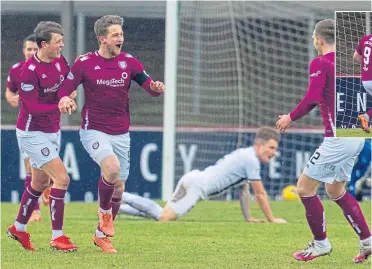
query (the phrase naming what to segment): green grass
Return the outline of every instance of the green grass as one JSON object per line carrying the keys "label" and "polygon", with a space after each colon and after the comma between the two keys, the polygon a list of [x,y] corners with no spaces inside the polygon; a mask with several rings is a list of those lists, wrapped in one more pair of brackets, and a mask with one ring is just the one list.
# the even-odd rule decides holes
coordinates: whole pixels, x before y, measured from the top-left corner
{"label": "green grass", "polygon": [[[41,208],[44,218],[41,223],[32,223],[28,227],[33,243],[39,248],[36,253],[25,252],[17,242],[6,237],[5,230],[13,221],[19,206],[3,203],[1,211],[2,215],[1,244],[1,269],[49,269],[47,268],[60,269],[145,268],[220,268],[281,269],[322,268],[326,269],[353,268],[371,268],[371,261],[357,265],[352,264],[352,258],[358,251],[358,240],[353,230],[348,225],[338,206],[330,201],[324,201],[324,207],[326,211],[328,236],[334,248],[331,256],[323,257],[304,264],[296,261],[291,257],[293,252],[302,248],[312,239],[304,214],[304,210],[301,202],[286,202],[280,201],[271,203],[275,215],[287,219],[289,224],[283,225],[266,223],[262,224],[250,224],[243,221],[238,202],[208,201],[199,203],[191,212],[177,222],[167,223],[159,223],[151,220],[124,216],[119,216],[115,225],[116,235],[112,242],[118,250],[117,254],[103,254],[92,243],[92,237],[96,224],[96,204],[72,203],[66,205],[64,230],[80,248],[77,253],[56,253],[49,250],[50,224],[47,208]],[[371,220],[371,201],[361,203],[367,218]],[[257,205],[253,203],[253,217],[263,217]]]}
{"label": "green grass", "polygon": [[339,128],[341,129],[336,129],[336,137],[363,137],[370,138],[372,137],[372,133],[367,134],[360,128],[351,128],[347,129]]}

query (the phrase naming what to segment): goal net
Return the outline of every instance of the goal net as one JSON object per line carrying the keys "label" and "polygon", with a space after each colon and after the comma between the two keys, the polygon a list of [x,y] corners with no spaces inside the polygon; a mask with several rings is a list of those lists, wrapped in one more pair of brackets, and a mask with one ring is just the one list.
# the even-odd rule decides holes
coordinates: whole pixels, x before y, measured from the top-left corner
{"label": "goal net", "polygon": [[336,12],[336,52],[337,58],[336,71],[337,75],[336,82],[336,112],[337,114],[336,127],[344,129],[360,127],[357,121],[357,116],[370,108],[372,99],[366,92],[362,85],[360,76],[361,68],[360,64],[353,60],[354,51],[361,39],[368,33],[370,33],[372,19],[371,21],[372,12]]}
{"label": "goal net", "polygon": [[[309,61],[317,55],[312,44],[312,35],[315,24],[322,19],[334,17],[334,11],[341,9],[369,8],[367,4],[355,1],[352,5],[340,7],[338,2],[254,2],[232,1],[215,2],[193,1],[181,1],[179,9],[179,27],[177,77],[176,157],[175,184],[183,174],[191,169],[202,169],[214,163],[224,155],[240,147],[252,145],[255,132],[260,126],[275,126],[278,115],[290,112],[307,91]],[[287,185],[295,184],[307,161],[323,139],[323,129],[319,112],[316,108],[307,116],[295,122],[288,133],[283,134],[278,154],[270,164],[263,167],[263,181],[270,197],[279,198],[282,189]],[[235,197],[236,193],[232,192],[227,197]]]}

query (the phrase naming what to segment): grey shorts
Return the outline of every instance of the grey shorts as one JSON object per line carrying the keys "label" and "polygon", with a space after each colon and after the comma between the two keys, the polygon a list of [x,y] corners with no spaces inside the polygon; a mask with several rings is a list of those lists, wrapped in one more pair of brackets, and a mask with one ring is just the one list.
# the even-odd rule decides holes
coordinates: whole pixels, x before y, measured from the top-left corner
{"label": "grey shorts", "polygon": [[[20,152],[20,156],[21,160],[24,160],[30,157],[28,155],[25,151],[20,145],[18,139],[17,139]],[[61,141],[61,132],[59,132],[58,140],[59,138],[58,145],[59,145],[58,150],[58,155],[60,151]]]}
{"label": "grey shorts", "polygon": [[120,179],[125,180],[128,178],[130,165],[130,137],[129,133],[118,135],[110,135],[100,131],[89,129],[91,130],[86,130],[80,129],[80,140],[83,146],[90,156],[97,164],[101,166],[101,162],[108,156],[114,155],[118,158],[120,165]]}
{"label": "grey shorts", "polygon": [[307,176],[321,182],[332,184],[335,180],[339,182],[345,181],[349,181],[356,159],[364,145],[365,139],[363,138],[339,138],[327,137],[314,153],[308,162],[303,172]]}
{"label": "grey shorts", "polygon": [[167,203],[175,212],[178,218],[182,216],[192,209],[196,204],[202,197],[200,189],[194,184],[195,180],[198,180],[198,170],[193,170],[182,177],[179,181],[174,192],[173,193],[171,198]]}
{"label": "grey shorts", "polygon": [[42,165],[49,162],[54,159],[59,158],[60,140],[61,132],[53,133],[46,133],[38,131],[24,131],[16,128],[16,134],[21,153],[23,151],[25,156],[30,156],[30,164],[32,168],[40,169]]}
{"label": "grey shorts", "polygon": [[20,151],[20,157],[23,161],[24,160],[28,158],[29,158],[29,157],[25,151],[23,150],[19,144],[20,143],[18,143]]}

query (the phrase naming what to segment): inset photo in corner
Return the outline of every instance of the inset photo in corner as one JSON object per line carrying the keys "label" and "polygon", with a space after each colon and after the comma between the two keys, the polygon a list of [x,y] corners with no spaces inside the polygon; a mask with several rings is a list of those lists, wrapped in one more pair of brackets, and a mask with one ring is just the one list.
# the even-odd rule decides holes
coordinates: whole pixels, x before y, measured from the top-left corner
{"label": "inset photo in corner", "polygon": [[372,137],[371,129],[372,115],[372,16],[372,12],[364,11],[359,12],[335,11],[336,29],[336,101],[336,137]]}

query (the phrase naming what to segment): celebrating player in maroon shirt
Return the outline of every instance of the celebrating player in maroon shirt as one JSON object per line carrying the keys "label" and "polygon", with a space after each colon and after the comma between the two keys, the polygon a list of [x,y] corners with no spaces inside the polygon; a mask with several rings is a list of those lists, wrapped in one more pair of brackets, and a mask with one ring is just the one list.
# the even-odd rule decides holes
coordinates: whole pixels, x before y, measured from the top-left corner
{"label": "celebrating player in maroon shirt", "polygon": [[[43,21],[38,24],[34,31],[37,45],[39,49],[37,53],[23,64],[17,83],[20,100],[20,111],[18,116],[16,133],[20,147],[29,155],[32,169],[32,181],[23,193],[18,215],[14,224],[8,228],[8,235],[19,242],[25,250],[35,251],[35,247],[31,244],[30,235],[26,231],[26,226],[42,192],[49,186],[50,177],[53,181],[53,186],[50,193],[50,211],[52,226],[52,237],[50,244],[52,249],[68,252],[77,250],[77,246],[73,244],[63,232],[64,198],[70,180],[65,167],[58,154],[60,130],[60,112],[58,108],[57,92],[69,71],[69,66],[61,54],[63,46],[63,29],[57,22]],[[76,104],[67,96],[68,102],[68,110],[76,110]]]}
{"label": "celebrating player in maroon shirt", "polygon": [[354,263],[364,262],[371,254],[371,233],[358,203],[353,196],[345,191],[345,184],[350,178],[355,161],[365,142],[364,138],[358,139],[339,138],[331,137],[335,134],[334,123],[334,80],[335,76],[334,69],[334,52],[335,48],[334,31],[334,20],[322,20],[316,24],[313,35],[314,45],[319,55],[312,62],[310,66],[310,75],[309,90],[298,106],[289,114],[280,116],[276,124],[279,129],[284,131],[290,126],[291,122],[303,116],[318,104],[323,118],[323,124],[325,128],[325,138],[323,142],[311,157],[297,183],[297,191],[305,208],[307,220],[314,237],[312,242],[304,249],[293,254],[294,258],[300,261],[308,261],[329,254],[332,249],[326,234],[325,217],[324,209],[320,200],[316,193],[321,183],[324,183],[328,196],[339,205],[348,221],[360,238],[360,254],[353,259]]}
{"label": "celebrating player in maroon shirt", "polygon": [[98,51],[89,53],[78,59],[72,67],[71,71],[64,82],[58,95],[60,99],[59,106],[61,112],[67,112],[70,106],[68,96],[79,84],[83,84],[85,95],[85,103],[81,114],[82,118],[80,136],[82,144],[93,160],[101,167],[102,175],[99,180],[98,186],[99,198],[99,223],[93,239],[95,244],[101,248],[103,252],[116,252],[107,236],[114,236],[114,229],[113,222],[118,212],[123,191],[129,174],[130,148],[129,128],[130,124],[129,99],[129,91],[132,79],[153,96],[158,96],[166,90],[163,83],[158,81],[154,82],[150,76],[146,73],[143,66],[136,58],[125,52],[121,52],[124,40],[122,26],[124,21],[121,17],[113,15],[107,15],[96,21],[94,27],[95,33],[98,39],[99,47]]}

